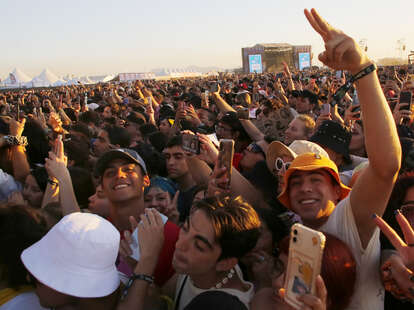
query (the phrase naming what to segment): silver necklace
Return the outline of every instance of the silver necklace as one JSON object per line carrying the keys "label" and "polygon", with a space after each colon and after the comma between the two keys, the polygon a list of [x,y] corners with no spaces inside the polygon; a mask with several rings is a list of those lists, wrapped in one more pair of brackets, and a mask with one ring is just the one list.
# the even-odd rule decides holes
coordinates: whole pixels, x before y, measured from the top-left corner
{"label": "silver necklace", "polygon": [[231,269],[230,269],[227,275],[220,281],[214,286],[210,289],[219,289],[223,287],[234,275],[235,274],[235,270],[233,268]]}

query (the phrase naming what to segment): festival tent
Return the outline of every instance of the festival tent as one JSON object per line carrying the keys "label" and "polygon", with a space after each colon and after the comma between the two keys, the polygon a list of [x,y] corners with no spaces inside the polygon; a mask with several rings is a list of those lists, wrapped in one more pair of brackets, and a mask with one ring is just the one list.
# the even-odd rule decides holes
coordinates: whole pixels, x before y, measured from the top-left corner
{"label": "festival tent", "polygon": [[51,86],[55,83],[60,80],[55,74],[48,69],[46,67],[39,75],[34,78],[28,83],[27,84],[28,87],[46,87]]}
{"label": "festival tent", "polygon": [[15,68],[8,76],[8,77],[1,82],[2,87],[3,86],[10,87],[21,87],[31,80],[31,78],[18,68]]}

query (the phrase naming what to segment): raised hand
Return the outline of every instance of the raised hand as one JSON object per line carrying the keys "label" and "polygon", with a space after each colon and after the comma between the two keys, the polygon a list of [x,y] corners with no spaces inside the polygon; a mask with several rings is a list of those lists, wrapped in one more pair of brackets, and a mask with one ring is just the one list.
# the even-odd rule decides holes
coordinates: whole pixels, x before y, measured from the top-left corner
{"label": "raised hand", "polygon": [[330,67],[337,70],[348,70],[354,75],[371,63],[370,59],[367,56],[360,48],[355,40],[332,26],[323,19],[315,9],[311,9],[311,11],[305,9],[304,14],[315,31],[318,32],[324,41],[325,45],[325,51],[320,54],[318,58],[321,62]]}
{"label": "raised hand", "polygon": [[[390,290],[400,298],[402,297],[414,300],[414,230],[408,221],[401,212],[397,211],[396,218],[400,226],[404,236],[404,241],[400,238],[393,228],[390,227],[381,217],[375,216],[374,221],[398,252],[399,255],[393,255],[386,261],[382,267],[383,277],[386,281],[388,276],[388,283],[391,283]],[[387,283],[385,283],[386,289],[387,287]]]}
{"label": "raised hand", "polygon": [[179,213],[177,207],[178,197],[180,192],[178,191],[177,191],[174,196],[170,204],[165,207],[161,212],[162,213],[168,217],[169,221],[178,224],[179,220]]}
{"label": "raised hand", "polygon": [[67,158],[64,154],[64,149],[62,140],[60,134],[59,137],[55,142],[55,152],[49,152],[49,158],[45,158],[45,167],[47,171],[50,178],[54,178],[61,181],[69,176],[70,179],[69,172],[67,168]]}

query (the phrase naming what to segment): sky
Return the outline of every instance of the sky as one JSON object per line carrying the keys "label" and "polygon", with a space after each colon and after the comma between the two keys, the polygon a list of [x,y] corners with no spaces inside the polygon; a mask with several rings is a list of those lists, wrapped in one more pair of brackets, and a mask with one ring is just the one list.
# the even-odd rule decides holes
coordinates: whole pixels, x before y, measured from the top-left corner
{"label": "sky", "polygon": [[59,76],[68,74],[83,75],[94,75],[124,72],[143,72],[158,68],[183,68],[190,65],[229,68],[241,67],[241,48],[261,43],[286,43],[312,46],[315,57],[323,50],[323,42],[317,33],[311,28],[303,14],[303,8],[315,7],[329,23],[355,38],[358,43],[362,39],[367,39],[368,55],[374,59],[401,56],[397,50],[397,40],[404,39],[408,50],[414,50],[414,1],[410,0],[357,0],[335,1],[319,0],[309,1],[297,0],[289,1],[267,0],[173,0],[119,0],[115,1],[99,0],[72,0],[68,1],[52,0],[0,0],[0,49],[0,78],[4,78],[16,67],[33,77],[41,72],[46,67]]}

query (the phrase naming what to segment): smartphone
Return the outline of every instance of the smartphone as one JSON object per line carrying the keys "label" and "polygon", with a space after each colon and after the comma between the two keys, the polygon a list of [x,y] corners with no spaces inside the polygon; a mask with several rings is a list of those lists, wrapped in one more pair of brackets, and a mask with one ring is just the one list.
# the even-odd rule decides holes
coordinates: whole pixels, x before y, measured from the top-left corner
{"label": "smartphone", "polygon": [[351,112],[357,112],[361,110],[359,104],[359,100],[358,95],[356,90],[355,89],[352,99],[352,105]]}
{"label": "smartphone", "polygon": [[342,79],[342,72],[343,71],[339,70],[337,72],[336,70],[335,76],[338,80]]}
{"label": "smartphone", "polygon": [[221,139],[220,142],[218,160],[218,164],[219,168],[226,167],[227,169],[226,173],[225,174],[228,181],[226,185],[225,184],[224,189],[228,189],[230,188],[231,178],[232,167],[234,152],[234,140],[230,139]]}
{"label": "smartphone", "polygon": [[280,78],[278,79],[283,78],[283,72],[280,72],[276,74],[276,79],[277,79]]}
{"label": "smartphone", "polygon": [[210,92],[213,93],[217,92],[218,90],[218,83],[216,82],[214,82],[210,84]]}
{"label": "smartphone", "polygon": [[399,104],[408,104],[401,107],[400,110],[411,110],[412,93],[408,91],[404,91],[400,93],[399,102]]}
{"label": "smartphone", "polygon": [[147,97],[148,105],[151,105],[152,107],[152,97],[148,96],[150,97]]}
{"label": "smartphone", "polygon": [[303,303],[297,299],[304,294],[311,294],[315,295],[315,279],[320,273],[324,247],[325,245],[325,237],[323,233],[309,228],[298,223],[296,223],[291,227],[290,240],[288,262],[284,286],[286,292],[283,300],[296,309],[302,308]]}
{"label": "smartphone", "polygon": [[321,115],[329,115],[330,113],[330,108],[331,108],[330,104],[326,104],[328,103],[324,104],[323,103],[321,110]]}
{"label": "smartphone", "polygon": [[20,107],[19,103],[17,103],[16,108],[16,120],[19,121],[20,119]]}
{"label": "smartphone", "polygon": [[190,152],[194,154],[200,154],[200,143],[198,137],[198,136],[191,134],[183,134],[182,137],[182,147],[184,151]]}

